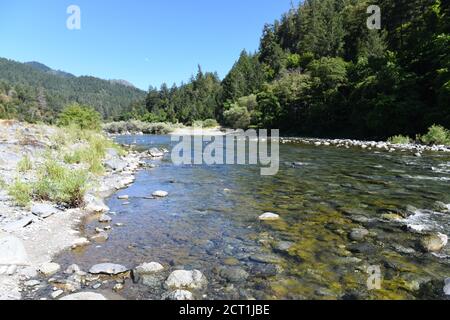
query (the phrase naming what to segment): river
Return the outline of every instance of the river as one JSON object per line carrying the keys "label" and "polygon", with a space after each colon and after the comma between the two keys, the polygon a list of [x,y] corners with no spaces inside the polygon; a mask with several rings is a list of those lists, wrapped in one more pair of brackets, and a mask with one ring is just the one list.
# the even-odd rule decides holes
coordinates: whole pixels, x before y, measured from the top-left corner
{"label": "river", "polygon": [[[164,265],[167,272],[180,269],[199,269],[208,279],[208,289],[195,293],[197,299],[396,299],[439,298],[440,285],[450,274],[449,247],[438,254],[423,253],[418,245],[423,234],[411,230],[421,228],[450,235],[450,213],[436,212],[436,201],[449,204],[450,158],[449,154],[429,153],[420,158],[409,153],[376,151],[284,144],[280,147],[280,172],[274,176],[261,176],[259,167],[238,165],[216,166],[174,166],[168,154],[163,160],[147,160],[157,167],[140,170],[134,184],[108,199],[107,204],[111,209],[114,225],[107,243],[89,245],[83,250],[62,252],[55,260],[64,267],[76,262],[84,271],[99,262],[113,262],[132,268],[142,263],[155,261]],[[149,286],[127,280],[120,296],[127,299],[160,299],[165,290],[161,284]],[[121,143],[136,145],[140,148],[163,147],[170,149],[171,145],[169,136],[123,136],[116,139]],[[370,291],[368,267],[381,270],[381,287]],[[103,226],[94,218],[87,218],[82,227],[87,236],[95,235],[95,228]],[[258,217],[265,212],[274,212],[281,216],[280,220],[272,222],[259,222]],[[370,232],[357,241],[350,237],[352,230],[362,228]],[[155,190],[166,190],[170,196],[162,199],[148,199]],[[114,282],[105,283],[100,290],[110,290]],[[118,200],[119,195],[129,195],[129,200]],[[396,220],[399,215],[407,219]]]}

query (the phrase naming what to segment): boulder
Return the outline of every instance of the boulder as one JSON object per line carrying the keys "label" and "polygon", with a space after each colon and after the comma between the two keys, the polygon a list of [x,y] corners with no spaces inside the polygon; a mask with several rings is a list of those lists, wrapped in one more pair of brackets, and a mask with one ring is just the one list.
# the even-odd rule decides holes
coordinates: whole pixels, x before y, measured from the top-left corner
{"label": "boulder", "polygon": [[42,203],[40,204],[34,204],[31,209],[32,214],[33,214],[41,218],[47,218],[61,211],[57,210],[54,206],[49,204]]}
{"label": "boulder", "polygon": [[28,256],[22,241],[16,237],[7,235],[7,236],[0,234],[0,265],[8,266],[11,265],[28,265]]}
{"label": "boulder", "polygon": [[81,293],[77,293],[66,296],[58,300],[78,301],[98,300],[108,300],[102,295],[97,293],[87,292],[79,292]]}
{"label": "boulder", "polygon": [[86,198],[85,196],[85,201],[86,205],[85,206],[85,210],[89,213],[104,213],[109,211],[110,210],[108,206],[100,199],[96,197],[92,196],[87,196]]}
{"label": "boulder", "polygon": [[104,263],[102,264],[98,264],[93,266],[89,271],[89,273],[94,274],[98,274],[117,275],[129,271],[129,269],[124,266],[116,264],[108,263]]}
{"label": "boulder", "polygon": [[122,160],[118,158],[115,158],[105,161],[105,167],[110,170],[120,172],[124,171],[128,164],[127,162]]}
{"label": "boulder", "polygon": [[29,216],[19,220],[11,222],[1,227],[1,229],[7,232],[12,232],[17,231],[29,225],[34,221],[35,217]]}
{"label": "boulder", "polygon": [[175,288],[180,289],[184,288],[193,289],[200,289],[204,288],[207,284],[207,279],[200,271],[196,270],[189,271],[185,270],[179,270],[172,272],[164,284],[169,288]]}

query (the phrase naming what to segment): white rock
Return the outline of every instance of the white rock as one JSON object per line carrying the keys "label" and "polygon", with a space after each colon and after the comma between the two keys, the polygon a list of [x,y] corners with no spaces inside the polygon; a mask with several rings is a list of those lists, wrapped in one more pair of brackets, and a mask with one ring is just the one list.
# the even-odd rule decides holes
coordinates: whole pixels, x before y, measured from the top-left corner
{"label": "white rock", "polygon": [[450,278],[447,278],[445,281],[445,286],[443,290],[444,290],[444,294],[448,296],[450,296]]}
{"label": "white rock", "polygon": [[184,290],[176,290],[164,295],[163,296],[163,300],[186,301],[189,300],[194,300],[193,294],[191,292]]}
{"label": "white rock", "polygon": [[155,197],[159,197],[163,198],[168,196],[168,192],[164,191],[155,191],[152,195]]}
{"label": "white rock", "polygon": [[127,195],[123,195],[116,197],[120,200],[128,200],[129,198],[129,196]]}
{"label": "white rock", "polygon": [[38,271],[45,276],[51,276],[57,273],[60,269],[61,268],[59,264],[49,262],[51,263],[45,263],[40,266]]}
{"label": "white rock", "polygon": [[259,220],[264,221],[272,221],[277,220],[281,217],[277,214],[273,214],[275,213],[266,212],[268,213],[265,213],[260,216],[259,215]]}
{"label": "white rock", "polygon": [[89,213],[104,213],[109,211],[110,210],[108,206],[100,199],[92,196],[86,196],[85,199],[85,210]]}
{"label": "white rock", "polygon": [[145,263],[137,267],[136,268],[135,270],[138,274],[143,275],[156,273],[160,272],[164,270],[164,268],[161,264],[154,262],[150,262],[152,263]]}
{"label": "white rock", "polygon": [[109,216],[105,214],[104,214],[97,220],[101,223],[108,223],[112,221],[112,218]]}
{"label": "white rock", "polygon": [[54,300],[55,299],[62,295],[65,292],[62,290],[57,290],[53,292],[52,291],[51,296]]}
{"label": "white rock", "polygon": [[175,288],[180,289],[184,288],[197,289],[201,289],[207,285],[207,280],[205,276],[201,272],[197,270],[190,271],[184,270],[178,270],[173,272],[172,272],[168,278],[165,283],[168,288]]}
{"label": "white rock", "polygon": [[13,265],[18,265],[22,266],[28,264],[28,256],[26,252],[25,248],[21,240],[13,236],[8,236],[10,235],[5,236],[0,233],[0,265],[8,266]]}
{"label": "white rock", "polygon": [[72,244],[72,249],[79,248],[77,247],[82,247],[87,245],[91,243],[90,242],[88,239],[84,238],[79,238],[75,240]]}
{"label": "white rock", "polygon": [[2,229],[7,232],[12,232],[17,231],[29,225],[34,221],[35,217],[29,216],[13,222],[11,222],[3,226]]}
{"label": "white rock", "polygon": [[35,287],[39,285],[40,283],[40,281],[34,280],[30,280],[26,282],[23,284],[27,287]]}
{"label": "white rock", "polygon": [[71,301],[79,301],[98,300],[108,300],[102,295],[97,293],[87,292],[79,292],[81,293],[77,293],[66,296],[58,300]]}
{"label": "white rock", "polygon": [[98,264],[93,266],[89,271],[89,273],[94,274],[102,274],[115,275],[127,272],[130,270],[121,265],[109,263],[105,263],[101,264]]}

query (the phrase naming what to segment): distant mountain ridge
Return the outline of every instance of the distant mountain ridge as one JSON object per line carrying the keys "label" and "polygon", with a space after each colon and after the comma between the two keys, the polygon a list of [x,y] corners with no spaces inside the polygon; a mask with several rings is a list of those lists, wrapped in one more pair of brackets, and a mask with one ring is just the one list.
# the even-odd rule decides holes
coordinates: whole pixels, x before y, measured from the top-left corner
{"label": "distant mountain ridge", "polygon": [[30,62],[22,63],[0,57],[0,83],[9,86],[13,86],[8,91],[19,93],[23,92],[27,97],[27,102],[32,101],[32,105],[26,110],[36,108],[32,114],[48,114],[48,118],[52,118],[68,104],[75,102],[92,106],[101,113],[104,119],[114,119],[131,110],[131,106],[141,102],[145,99],[146,92],[135,87],[130,82],[123,80],[105,80],[90,76],[82,76],[78,77],[68,72],[53,69],[39,62],[34,61]]}

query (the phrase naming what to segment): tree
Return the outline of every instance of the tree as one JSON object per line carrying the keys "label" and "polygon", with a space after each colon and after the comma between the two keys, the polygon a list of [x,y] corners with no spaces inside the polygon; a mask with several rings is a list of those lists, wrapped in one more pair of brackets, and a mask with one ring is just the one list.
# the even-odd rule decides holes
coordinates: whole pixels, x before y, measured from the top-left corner
{"label": "tree", "polygon": [[80,105],[75,103],[70,105],[69,105],[59,114],[57,124],[62,127],[75,126],[83,130],[101,130],[101,115],[91,107]]}

